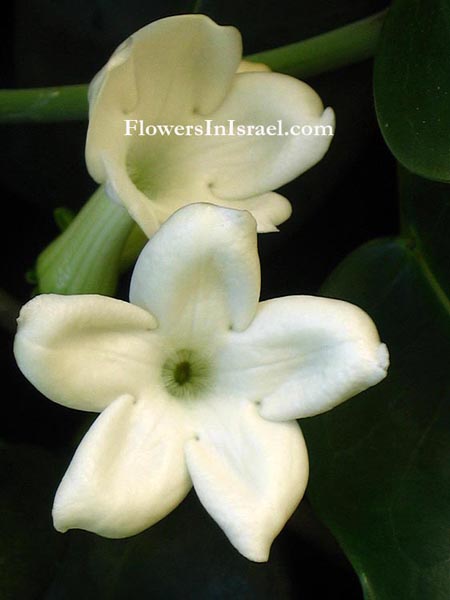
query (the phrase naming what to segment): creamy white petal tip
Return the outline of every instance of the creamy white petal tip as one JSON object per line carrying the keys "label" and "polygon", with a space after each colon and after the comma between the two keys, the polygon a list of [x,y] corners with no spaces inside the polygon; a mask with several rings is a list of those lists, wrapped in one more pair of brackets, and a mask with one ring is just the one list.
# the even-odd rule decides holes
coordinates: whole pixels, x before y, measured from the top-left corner
{"label": "creamy white petal tip", "polygon": [[169,406],[160,398],[138,400],[128,395],[117,398],[95,421],[78,448],[56,494],[53,509],[54,527],[62,533],[73,528],[79,528],[94,532],[109,538],[123,538],[139,533],[161,519],[177,506],[190,489],[191,483],[183,458],[183,447],[186,436],[182,416],[176,406]]}
{"label": "creamy white petal tip", "polygon": [[190,441],[186,447],[186,459],[195,489],[203,505],[224,531],[232,544],[247,558],[256,562],[267,562],[272,543],[302,498],[308,478],[308,457],[302,434],[296,423],[271,423],[259,417],[256,405],[252,403],[244,403],[239,413],[239,417],[229,422],[224,418],[219,425],[216,413],[203,412],[204,418],[199,439]]}

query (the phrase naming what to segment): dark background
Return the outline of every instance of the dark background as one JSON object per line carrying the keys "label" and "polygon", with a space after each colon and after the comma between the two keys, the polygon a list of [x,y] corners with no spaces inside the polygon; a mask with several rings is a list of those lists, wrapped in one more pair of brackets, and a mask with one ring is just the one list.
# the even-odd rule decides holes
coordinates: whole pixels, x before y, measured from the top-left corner
{"label": "dark background", "polygon": [[[340,551],[304,502],[275,544],[269,565],[251,565],[232,551],[193,497],[154,529],[157,533],[135,537],[132,546],[94,540],[89,534],[78,533],[52,537],[54,552],[43,569],[24,568],[23,576],[37,582],[32,593],[19,586],[16,598],[40,598],[48,588],[50,598],[94,597],[94,588],[98,584],[97,598],[125,598],[125,588],[130,597],[142,598],[142,589],[151,590],[153,598],[327,598],[351,600],[361,598],[358,581]],[[39,253],[58,233],[51,214],[58,205],[79,209],[96,186],[86,171],[83,153],[87,122],[52,124],[2,125],[2,166],[0,177],[3,212],[2,259],[2,289],[10,297],[0,331],[4,388],[0,434],[15,458],[6,460],[6,495],[14,502],[14,490],[20,490],[28,536],[33,538],[33,523],[46,540],[52,495],[86,423],[86,416],[56,405],[41,397],[19,373],[12,356],[14,306],[27,302],[33,289],[24,277]],[[372,65],[369,61],[307,80],[336,112],[337,130],[330,151],[320,164],[281,190],[293,203],[294,214],[278,233],[259,237],[264,298],[301,293],[316,293],[324,279],[348,253],[369,239],[397,233],[398,227],[395,163],[378,132],[372,98]],[[126,36],[156,18],[191,11],[193,5],[182,0],[149,2],[130,1],[33,1],[15,3],[4,21],[6,41],[1,65],[2,87],[31,87],[88,82]],[[221,24],[233,24],[241,30],[246,54],[304,39],[382,10],[386,2],[370,0],[246,2],[232,0],[228,3],[204,1],[199,9]],[[110,593],[101,582],[103,574],[118,570],[119,563],[130,588],[119,579]],[[123,568],[124,551],[136,557],[135,569]],[[40,474],[42,449],[53,466]],[[32,461],[25,450],[14,451],[18,444],[34,447]],[[17,555],[25,566],[28,550],[17,547]],[[118,293],[126,299],[127,277],[123,279]],[[163,543],[166,551],[157,553],[147,547]],[[36,494],[41,500],[38,507],[32,500]],[[154,568],[145,574],[147,561]],[[91,561],[98,565],[95,578]]]}

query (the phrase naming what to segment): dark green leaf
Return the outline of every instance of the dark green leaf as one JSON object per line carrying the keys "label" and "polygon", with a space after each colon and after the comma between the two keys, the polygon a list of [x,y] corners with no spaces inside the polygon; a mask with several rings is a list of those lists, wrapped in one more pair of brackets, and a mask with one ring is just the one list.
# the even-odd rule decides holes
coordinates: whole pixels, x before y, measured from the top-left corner
{"label": "dark green leaf", "polygon": [[417,250],[416,256],[422,256],[425,262],[421,265],[429,267],[430,273],[439,281],[439,285],[448,296],[450,289],[450,271],[449,214],[450,190],[447,184],[433,182],[417,177],[413,177],[406,171],[402,169],[400,173],[400,193],[403,199],[403,222],[404,236],[412,241]]}
{"label": "dark green leaf", "polygon": [[374,82],[376,106],[380,128],[389,147],[397,159],[412,172],[427,178],[440,181],[450,181],[450,71],[449,67],[450,45],[450,0],[398,0],[393,3],[385,21],[375,62]]}
{"label": "dark green leaf", "polygon": [[403,174],[404,210],[404,229],[409,237],[382,240],[365,245],[347,258],[331,276],[324,288],[325,295],[345,299],[361,306],[373,317],[391,353],[391,369],[385,381],[327,414],[303,422],[311,457],[310,497],[316,510],[335,535],[360,576],[367,598],[379,600],[447,600],[450,596],[450,401],[449,387],[450,327],[450,304],[444,291],[448,285],[449,272],[444,273],[442,258],[448,255],[449,244],[450,190],[445,195],[443,187]]}

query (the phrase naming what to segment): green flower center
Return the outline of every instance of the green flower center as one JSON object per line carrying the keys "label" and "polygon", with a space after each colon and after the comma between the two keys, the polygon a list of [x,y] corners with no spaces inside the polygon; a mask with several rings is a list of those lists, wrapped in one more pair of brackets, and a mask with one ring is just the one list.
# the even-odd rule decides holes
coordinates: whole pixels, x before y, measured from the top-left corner
{"label": "green flower center", "polygon": [[188,382],[191,376],[191,366],[189,362],[185,361],[177,364],[174,370],[173,375],[175,382],[180,385],[184,385],[187,381]]}
{"label": "green flower center", "polygon": [[211,371],[209,363],[196,352],[185,349],[177,351],[165,361],[162,367],[161,375],[164,386],[171,395],[177,398],[189,398],[201,395],[208,389],[211,379]]}

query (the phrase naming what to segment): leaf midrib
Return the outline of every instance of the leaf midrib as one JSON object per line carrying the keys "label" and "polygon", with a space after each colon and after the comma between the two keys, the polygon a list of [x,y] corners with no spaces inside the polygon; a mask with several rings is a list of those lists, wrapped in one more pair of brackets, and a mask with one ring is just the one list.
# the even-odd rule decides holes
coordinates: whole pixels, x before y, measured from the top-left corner
{"label": "leaf midrib", "polygon": [[450,300],[429,265],[425,257],[420,238],[414,228],[407,224],[407,229],[399,239],[405,248],[411,255],[419,267],[422,274],[434,293],[439,302],[450,317]]}

